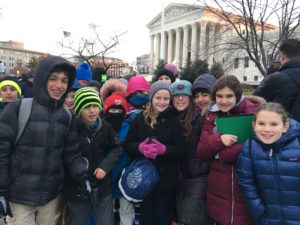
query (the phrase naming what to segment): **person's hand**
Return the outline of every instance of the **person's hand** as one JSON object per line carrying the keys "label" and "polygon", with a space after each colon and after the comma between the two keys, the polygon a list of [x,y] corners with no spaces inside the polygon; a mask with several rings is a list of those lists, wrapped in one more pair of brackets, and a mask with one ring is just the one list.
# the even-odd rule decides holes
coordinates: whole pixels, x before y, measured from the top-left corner
{"label": "person's hand", "polygon": [[238,137],[234,135],[228,134],[223,134],[222,136],[221,134],[221,139],[224,145],[228,147],[236,143],[238,139]]}
{"label": "person's hand", "polygon": [[149,138],[146,138],[144,141],[139,144],[139,152],[144,155],[144,152],[147,151],[148,151],[150,143],[149,145]]}
{"label": "person's hand", "polygon": [[144,151],[143,156],[144,154],[145,158],[152,159],[156,159],[157,154],[155,150],[150,146],[151,147],[147,149],[147,151]]}
{"label": "person's hand", "polygon": [[166,151],[166,146],[161,143],[157,140],[153,138],[150,144],[148,144],[146,149],[144,150],[143,155],[147,158],[154,159],[158,156],[156,155],[163,155]]}
{"label": "person's hand", "polygon": [[94,174],[97,180],[98,178],[99,180],[104,178],[106,176],[106,172],[102,169],[100,168],[96,168],[94,172]]}
{"label": "person's hand", "polygon": [[0,218],[4,218],[4,220],[5,222],[8,217],[13,218],[12,212],[11,211],[9,202],[8,197],[4,194],[0,194]]}
{"label": "person's hand", "polygon": [[76,197],[78,197],[84,200],[88,200],[90,198],[91,192],[91,186],[90,181],[86,178],[88,177],[86,177],[82,178],[79,182],[79,188],[80,194]]}
{"label": "person's hand", "polygon": [[157,140],[155,139],[152,140],[152,145],[155,150],[157,155],[163,155],[166,151],[166,146]]}

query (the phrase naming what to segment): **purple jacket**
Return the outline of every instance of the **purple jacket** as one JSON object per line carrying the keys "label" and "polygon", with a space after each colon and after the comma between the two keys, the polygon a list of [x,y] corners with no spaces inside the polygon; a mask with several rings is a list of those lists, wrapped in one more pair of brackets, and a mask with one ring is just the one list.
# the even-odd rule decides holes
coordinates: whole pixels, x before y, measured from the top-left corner
{"label": "purple jacket", "polygon": [[[223,224],[242,225],[252,225],[252,220],[244,199],[238,189],[236,174],[236,163],[238,155],[242,148],[242,144],[235,144],[227,148],[221,141],[221,134],[216,132],[215,125],[215,119],[219,116],[225,115],[220,111],[211,111],[206,118],[202,129],[200,141],[197,148],[199,156],[203,160],[210,161],[210,171],[208,176],[207,199],[207,208],[209,216],[218,223]],[[254,113],[258,105],[246,99],[242,99],[229,113],[229,115],[238,115]],[[219,158],[215,159],[217,154],[219,154]]]}

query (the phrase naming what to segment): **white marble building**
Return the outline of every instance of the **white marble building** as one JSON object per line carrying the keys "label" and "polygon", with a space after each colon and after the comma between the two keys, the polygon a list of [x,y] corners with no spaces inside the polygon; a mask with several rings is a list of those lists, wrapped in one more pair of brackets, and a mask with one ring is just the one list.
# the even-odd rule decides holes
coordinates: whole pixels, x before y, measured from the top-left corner
{"label": "white marble building", "polygon": [[161,41],[161,13],[154,17],[147,25],[150,32],[150,60],[152,63],[152,67],[155,67],[159,59],[164,58],[167,63],[174,62],[180,67],[184,67],[188,59],[194,60],[198,58],[207,60],[210,65],[214,62],[218,62],[223,64],[223,67],[226,67],[226,73],[234,75],[238,77],[240,81],[250,84],[259,84],[263,77],[244,51],[227,52],[221,51],[217,48],[222,48],[222,40],[234,37],[234,32],[228,31],[225,32],[225,23],[221,21],[213,14],[201,6],[176,3],[170,3],[165,9],[164,18],[163,53],[163,57],[160,55]]}

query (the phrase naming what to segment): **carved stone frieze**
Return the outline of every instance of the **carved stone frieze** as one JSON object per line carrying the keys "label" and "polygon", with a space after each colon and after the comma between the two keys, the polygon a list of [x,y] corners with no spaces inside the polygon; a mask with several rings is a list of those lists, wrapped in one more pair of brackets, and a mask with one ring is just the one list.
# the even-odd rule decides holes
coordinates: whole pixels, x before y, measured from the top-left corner
{"label": "carved stone frieze", "polygon": [[[173,4],[171,3],[165,10],[164,15],[165,17],[165,21],[174,20],[175,20],[179,17],[190,14],[191,13],[200,9],[201,9],[201,7],[196,5],[178,4]],[[147,25],[148,27],[153,26],[160,24],[161,18],[161,13],[160,13]]]}

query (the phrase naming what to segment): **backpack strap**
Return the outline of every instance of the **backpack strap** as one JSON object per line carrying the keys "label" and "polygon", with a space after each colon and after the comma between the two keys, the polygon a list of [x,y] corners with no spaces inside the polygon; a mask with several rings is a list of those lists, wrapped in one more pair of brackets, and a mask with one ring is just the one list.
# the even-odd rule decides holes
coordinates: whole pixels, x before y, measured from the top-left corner
{"label": "backpack strap", "polygon": [[17,135],[15,139],[14,145],[16,145],[20,138],[24,130],[30,116],[32,107],[33,98],[24,98],[21,100],[21,104],[19,109],[18,120],[18,131]]}
{"label": "backpack strap", "polygon": [[294,76],[293,76],[291,72],[292,72],[292,69],[285,69],[287,70],[280,71],[280,72],[285,74],[289,76],[291,80],[295,83],[298,88],[300,88],[300,84],[299,81],[296,80]]}
{"label": "backpack strap", "polygon": [[[14,145],[16,145],[20,138],[26,126],[30,116],[32,108],[33,98],[24,98],[21,100],[21,104],[19,109],[18,120],[18,132],[15,140]],[[68,131],[70,127],[72,120],[72,114],[70,110],[66,108],[64,108],[67,113],[69,117],[69,124]]]}

